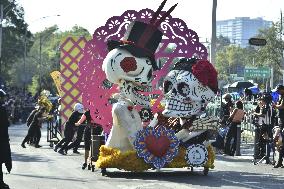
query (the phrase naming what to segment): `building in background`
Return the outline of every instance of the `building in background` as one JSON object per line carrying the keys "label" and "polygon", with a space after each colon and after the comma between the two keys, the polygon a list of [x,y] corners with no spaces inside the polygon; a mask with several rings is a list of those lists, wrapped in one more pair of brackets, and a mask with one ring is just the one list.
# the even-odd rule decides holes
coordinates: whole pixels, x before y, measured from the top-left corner
{"label": "building in background", "polygon": [[250,44],[248,44],[248,39],[255,36],[259,33],[259,29],[263,29],[268,28],[272,26],[272,21],[268,21],[261,19],[263,18],[258,18],[250,19],[250,17],[236,17],[235,19],[231,19],[227,20],[217,21],[217,36],[221,35],[229,38],[231,43],[234,44],[238,45],[241,47],[246,47]]}

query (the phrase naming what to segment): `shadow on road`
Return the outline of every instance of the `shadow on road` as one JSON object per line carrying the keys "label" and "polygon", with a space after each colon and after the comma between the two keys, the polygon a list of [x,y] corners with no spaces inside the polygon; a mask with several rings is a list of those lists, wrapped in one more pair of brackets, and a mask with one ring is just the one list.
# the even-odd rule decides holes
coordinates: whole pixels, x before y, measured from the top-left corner
{"label": "shadow on road", "polygon": [[26,177],[34,178],[43,179],[58,180],[67,181],[71,181],[88,182],[84,180],[83,180],[80,178],[76,179],[78,178],[68,178],[64,177],[60,178],[61,177],[46,176],[40,176],[25,174],[14,174],[12,173],[11,175]]}
{"label": "shadow on road", "polygon": [[14,161],[29,162],[48,162],[51,161],[47,158],[39,156],[30,155],[18,153],[12,152],[12,160]]}
{"label": "shadow on road", "polygon": [[[107,172],[107,177],[114,178],[138,179],[145,180],[149,180],[166,181],[175,183],[188,184],[195,186],[200,186],[205,188],[209,186],[212,187],[226,187],[226,186],[234,188],[238,188],[243,187],[247,188],[260,189],[270,188],[277,189],[283,189],[284,178],[283,177],[271,174],[264,175],[263,173],[249,173],[234,171],[215,171],[209,172],[208,177],[203,175],[202,169],[198,169],[197,171],[173,171],[151,172],[141,172],[137,173],[131,172],[119,172],[121,171],[113,172]],[[124,181],[127,182],[127,180]]]}

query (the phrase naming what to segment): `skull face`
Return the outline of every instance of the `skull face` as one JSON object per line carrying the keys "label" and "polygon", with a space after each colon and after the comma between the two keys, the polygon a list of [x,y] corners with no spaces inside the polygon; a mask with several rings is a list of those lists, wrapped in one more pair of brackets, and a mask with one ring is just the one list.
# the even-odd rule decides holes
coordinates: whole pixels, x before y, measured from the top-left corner
{"label": "skull face", "polygon": [[172,70],[166,75],[163,85],[163,90],[165,98],[166,105],[163,114],[167,117],[190,117],[197,114],[201,113],[202,104],[206,104],[213,99],[215,95],[213,91],[208,87],[202,85],[192,73],[187,71],[181,70]]}
{"label": "skull face", "polygon": [[150,107],[150,100],[148,96],[141,94],[141,92],[150,92],[152,88],[151,82],[153,81],[152,74],[153,69],[150,60],[147,58],[139,58],[134,56],[126,50],[117,48],[110,51],[104,60],[103,65],[103,70],[105,71],[107,79],[111,82],[119,85],[121,91],[126,97],[130,99],[135,103],[146,107]]}

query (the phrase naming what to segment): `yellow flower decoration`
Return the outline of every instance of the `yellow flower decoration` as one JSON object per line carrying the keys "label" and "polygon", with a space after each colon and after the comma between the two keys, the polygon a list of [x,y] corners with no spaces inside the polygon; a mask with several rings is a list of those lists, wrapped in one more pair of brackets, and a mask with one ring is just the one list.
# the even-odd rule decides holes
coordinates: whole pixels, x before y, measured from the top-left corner
{"label": "yellow flower decoration", "polygon": [[[114,148],[110,148],[103,145],[103,146],[100,147],[100,152],[99,157],[96,163],[96,167],[101,168],[114,168],[123,169],[127,171],[139,172],[147,170],[151,168],[150,164],[145,163],[145,161],[141,158],[139,158],[134,150],[125,152],[123,153],[119,150]],[[167,164],[166,168],[179,168],[188,167],[188,165],[185,159],[186,150],[187,149],[183,147],[179,147],[179,152],[177,156],[171,162]],[[208,160],[204,167],[205,167],[213,169],[214,167],[215,154],[211,145],[210,144],[207,148],[208,152]]]}

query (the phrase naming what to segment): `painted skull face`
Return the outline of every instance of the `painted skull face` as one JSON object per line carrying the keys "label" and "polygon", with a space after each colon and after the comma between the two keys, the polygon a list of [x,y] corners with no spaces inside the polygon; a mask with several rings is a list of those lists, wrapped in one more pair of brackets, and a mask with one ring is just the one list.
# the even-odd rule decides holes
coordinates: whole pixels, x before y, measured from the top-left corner
{"label": "painted skull face", "polygon": [[207,86],[203,86],[191,72],[182,70],[172,70],[166,75],[163,85],[163,90],[165,98],[166,105],[163,114],[167,117],[190,117],[193,115],[197,115],[201,113],[202,103],[206,104],[213,99],[215,95],[213,91]]}
{"label": "painted skull face", "polygon": [[152,74],[153,69],[150,60],[147,58],[138,58],[134,56],[126,50],[117,48],[110,51],[104,60],[103,65],[103,69],[106,74],[107,79],[111,82],[119,85],[121,93],[124,94],[127,98],[131,99],[133,103],[138,104],[142,106],[149,107],[150,105],[150,100],[149,96],[142,95],[142,92],[150,92],[152,88],[151,82],[153,81]]}

